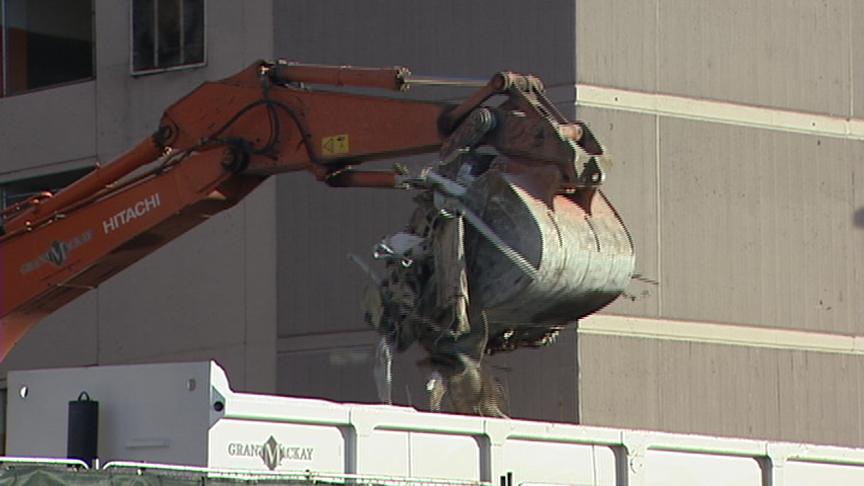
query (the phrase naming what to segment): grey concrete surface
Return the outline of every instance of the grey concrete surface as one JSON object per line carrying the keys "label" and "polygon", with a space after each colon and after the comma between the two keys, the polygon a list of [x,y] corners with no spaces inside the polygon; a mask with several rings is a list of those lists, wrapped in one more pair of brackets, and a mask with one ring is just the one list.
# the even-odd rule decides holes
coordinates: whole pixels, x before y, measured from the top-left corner
{"label": "grey concrete surface", "polygon": [[[378,362],[376,351],[378,336],[372,331],[342,333],[325,333],[309,336],[280,338],[277,393],[288,395],[312,397],[351,402],[380,403],[376,382],[375,367]],[[558,342],[541,350],[525,350],[485,357],[483,362],[491,374],[507,391],[506,407],[513,418],[577,422],[579,408],[577,392],[578,371],[576,350],[577,340],[575,328],[569,328],[561,333]],[[406,352],[394,354],[392,369],[392,403],[429,410],[429,397],[425,387],[430,375],[430,370],[417,364],[427,355],[415,345]]]}
{"label": "grey concrete surface", "polygon": [[[259,189],[237,207],[220,214],[106,282],[99,290],[99,362],[106,364],[133,362],[171,361],[206,358],[211,352],[225,368],[237,387],[258,391],[273,391],[275,346],[272,336],[275,331],[275,284],[272,217],[275,184],[270,183]],[[134,292],[141,282],[155,289],[145,292]],[[253,387],[247,386],[247,379],[255,383]]]}
{"label": "grey concrete surface", "polygon": [[308,174],[291,174],[282,176],[277,181],[278,193],[277,208],[278,282],[279,336],[365,329],[360,301],[362,288],[371,281],[347,255],[353,254],[371,262],[372,247],[383,237],[402,228],[413,210],[410,192],[380,189],[339,189],[327,187]]}
{"label": "grey concrete surface", "polygon": [[[700,320],[861,335],[860,304],[864,211],[858,186],[864,146],[861,142],[595,109],[578,109],[620,162],[610,173],[606,190],[633,231],[640,271],[653,266],[660,284],[646,303],[620,299],[605,311],[626,314]],[[860,90],[864,61],[858,45],[864,10],[855,0],[832,2],[726,2],[714,4],[654,0],[649,2],[584,0],[577,2],[577,75],[580,83],[710,99],[846,117],[864,114]],[[860,446],[861,357],[853,356],[616,337],[582,336],[579,343],[581,416],[583,423]],[[629,293],[640,296],[645,284],[634,281]],[[653,235],[660,246],[644,247]],[[645,174],[648,166],[656,168],[656,174]]]}
{"label": "grey concrete surface", "polygon": [[[859,36],[860,8],[854,0],[827,2],[789,2],[785,0],[716,2],[709,4],[679,0],[637,2],[629,1],[582,0],[577,2],[577,70],[580,82],[656,92],[843,116],[850,116],[850,105],[855,93],[850,67],[861,59],[852,36]],[[860,84],[860,67],[855,67],[855,81]]]}
{"label": "grey concrete surface", "polygon": [[37,91],[3,98],[0,120],[0,175],[13,177],[17,174],[47,166],[62,166],[63,162],[81,159],[92,159],[96,154],[96,138],[93,131],[96,117],[96,85],[92,80],[56,88]]}
{"label": "grey concrete surface", "polygon": [[575,327],[570,327],[561,331],[555,343],[543,348],[535,349],[523,349],[512,352],[502,353],[487,357],[485,363],[507,391],[509,415],[516,418],[579,423],[581,406],[578,385],[580,378],[577,350],[577,336]]}
{"label": "grey concrete surface", "polygon": [[847,2],[796,2],[791,5],[787,0],[774,0],[762,2],[738,1],[707,4],[676,0],[660,2],[660,23],[658,91],[843,116],[848,116],[851,91],[847,47],[850,42]]}
{"label": "grey concrete surface", "polygon": [[579,349],[581,378],[582,423],[717,435],[854,446],[861,445],[861,376],[864,360],[859,356],[750,348],[700,343],[661,341],[599,336],[580,336]]}
{"label": "grey concrete surface", "polygon": [[657,47],[658,37],[657,0],[636,1],[628,0],[576,0],[576,41],[577,49],[574,53],[578,82],[583,83],[653,92],[657,90]]}
{"label": "grey concrete surface", "polygon": [[572,85],[575,59],[572,53],[574,42],[574,2],[570,0],[544,0],[541,5],[529,5],[515,0],[462,2],[454,0],[432,2],[387,0],[375,2],[345,2],[337,0],[275,0],[275,51],[278,56],[304,62],[382,66],[407,65],[416,73],[487,78],[501,69],[535,73],[542,76],[549,86],[568,83]]}
{"label": "grey concrete surface", "polygon": [[7,371],[18,369],[45,368],[90,365],[98,364],[99,333],[98,292],[90,292],[65,306],[59,311],[44,319],[23,339],[17,345],[0,365],[0,372],[4,379]]}
{"label": "grey concrete surface", "polygon": [[[848,22],[848,27],[851,33],[850,37],[850,41],[846,49],[850,56],[851,61],[851,74],[852,112],[851,116],[858,118],[864,117],[864,98],[861,94],[864,87],[864,51],[861,47],[864,40],[864,31],[860,27],[864,22],[864,4],[852,0],[848,0],[849,5]],[[838,50],[838,55],[842,55],[842,50]]]}
{"label": "grey concrete surface", "polygon": [[659,285],[634,280],[626,295],[608,308],[606,312],[702,321],[725,322],[853,334],[864,332],[859,321],[862,283],[856,270],[861,258],[863,212],[856,181],[860,180],[857,161],[864,150],[861,142],[661,117],[655,134],[656,117],[599,109],[580,109],[579,116],[591,121],[593,130],[607,145],[615,160],[605,190],[632,231],[637,250],[637,270],[647,277],[659,281]]}
{"label": "grey concrete surface", "polygon": [[244,222],[242,247],[244,269],[243,319],[244,334],[242,342],[244,346],[244,388],[249,391],[271,393],[275,391],[277,372],[276,364],[277,306],[278,299],[276,231],[275,233],[277,184],[274,178],[262,184],[258,189],[247,197],[242,206]]}
{"label": "grey concrete surface", "polygon": [[661,229],[664,300],[662,313],[668,317],[750,323],[768,326],[861,334],[862,328],[854,317],[861,314],[860,284],[848,262],[859,249],[860,233],[852,226],[854,179],[847,141],[662,118],[660,128],[661,152]]}

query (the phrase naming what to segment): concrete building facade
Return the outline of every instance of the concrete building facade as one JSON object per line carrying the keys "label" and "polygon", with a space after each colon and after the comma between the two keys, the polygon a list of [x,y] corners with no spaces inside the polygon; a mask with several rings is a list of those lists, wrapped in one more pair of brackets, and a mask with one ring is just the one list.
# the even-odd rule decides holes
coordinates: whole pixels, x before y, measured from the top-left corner
{"label": "concrete building facade", "polygon": [[[860,163],[863,148],[860,128],[861,53],[857,49],[863,12],[857,2],[725,2],[714,4],[657,0],[648,2],[577,2],[577,115],[590,121],[620,160],[607,190],[630,224],[639,250],[638,270],[660,285],[634,281],[631,292],[635,300],[621,299],[609,312],[675,321],[655,328],[656,339],[640,339],[637,333],[580,335],[581,395],[584,416],[592,422],[728,435],[755,436],[861,446],[861,355],[854,338],[862,334],[862,251]],[[704,321],[722,324],[697,338],[682,327],[705,331]]]}
{"label": "concrete building facade", "polygon": [[[624,296],[600,314],[571,327],[549,348],[495,356],[490,360],[509,393],[513,416],[601,425],[858,446],[863,445],[862,347],[864,299],[864,223],[859,158],[864,152],[863,97],[855,95],[864,79],[864,55],[856,49],[864,9],[851,0],[822,2],[724,2],[567,0],[440,2],[301,0],[208,1],[206,5],[206,62],[201,66],[142,75],[130,75],[131,2],[93,0],[94,75],[89,80],[0,97],[0,184],[108,162],[154,129],[162,109],[204,80],[227,76],[256,59],[277,57],[313,63],[410,66],[414,72],[483,78],[503,69],[536,73],[543,78],[556,105],[588,122],[616,159],[604,188],[631,230],[637,249],[637,276]],[[325,188],[303,173],[273,177],[240,205],[197,228],[43,321],[14,351],[0,369],[216,359],[239,390],[373,402],[378,399],[373,376],[377,338],[362,322],[359,293],[366,279],[346,255],[367,256],[377,239],[403,226],[412,208],[408,192]],[[398,357],[393,391],[396,402],[425,408],[424,373],[415,367],[417,352]],[[412,96],[453,100],[465,92],[418,90]],[[413,163],[434,162],[433,154]]]}

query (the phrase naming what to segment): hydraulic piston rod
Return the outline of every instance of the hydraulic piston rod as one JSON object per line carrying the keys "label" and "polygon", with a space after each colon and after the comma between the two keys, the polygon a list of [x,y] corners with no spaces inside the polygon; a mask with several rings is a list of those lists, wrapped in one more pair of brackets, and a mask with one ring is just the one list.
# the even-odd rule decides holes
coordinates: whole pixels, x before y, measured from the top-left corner
{"label": "hydraulic piston rod", "polygon": [[488,79],[458,78],[454,78],[431,76],[416,76],[412,74],[405,78],[406,85],[411,86],[437,86],[454,87],[477,88],[481,88],[488,84]]}

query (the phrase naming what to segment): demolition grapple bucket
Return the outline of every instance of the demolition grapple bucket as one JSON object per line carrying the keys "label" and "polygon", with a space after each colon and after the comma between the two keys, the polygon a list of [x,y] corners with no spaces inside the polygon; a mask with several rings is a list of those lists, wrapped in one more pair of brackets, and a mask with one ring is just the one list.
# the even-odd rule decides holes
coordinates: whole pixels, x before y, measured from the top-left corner
{"label": "demolition grapple bucket", "polygon": [[[465,206],[480,218],[510,249],[498,245],[495,239],[486,237],[475,227],[468,225],[466,244],[467,265],[470,294],[486,312],[488,320],[496,327],[536,327],[540,325],[555,325],[573,321],[598,310],[618,297],[630,280],[634,267],[634,253],[630,235],[613,207],[599,189],[584,189],[591,194],[553,195],[546,197],[532,191],[532,181],[530,177],[505,173],[493,168],[482,175],[469,188],[465,197]],[[511,248],[531,267],[526,268],[508,254]]]}

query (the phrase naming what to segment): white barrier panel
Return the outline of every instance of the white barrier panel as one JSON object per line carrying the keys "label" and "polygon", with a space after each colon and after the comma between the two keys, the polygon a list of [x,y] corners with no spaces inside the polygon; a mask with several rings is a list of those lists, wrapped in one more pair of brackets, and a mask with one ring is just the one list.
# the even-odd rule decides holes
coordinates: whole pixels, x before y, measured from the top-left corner
{"label": "white barrier panel", "polygon": [[493,485],[692,486],[800,486],[818,484],[864,484],[864,450],[847,448],[655,432],[420,412],[408,407],[335,403],[321,400],[236,393],[231,390],[223,370],[214,363],[179,363],[10,372],[8,376],[7,454],[34,457],[65,456],[67,403],[84,391],[100,403],[99,456],[101,461],[139,461],[268,474],[298,473],[307,477],[342,477],[438,478],[438,484],[468,483]]}
{"label": "white barrier panel", "polygon": [[358,448],[358,473],[373,475],[389,475],[410,477],[411,462],[408,433],[399,431],[376,430],[366,439],[364,447]]}
{"label": "white barrier panel", "polygon": [[616,459],[612,448],[587,444],[552,442],[512,439],[503,444],[503,462],[509,470],[514,471],[514,481],[518,483],[547,484],[584,484],[602,486],[616,486]]}
{"label": "white barrier panel", "polygon": [[758,486],[762,484],[763,474],[762,469],[759,464],[754,458],[653,450],[649,450],[646,455],[644,464],[645,474],[644,486],[688,485],[693,486]]}
{"label": "white barrier panel", "polygon": [[788,461],[784,467],[785,486],[841,485],[864,485],[864,467],[858,466],[835,464],[825,464]]}
{"label": "white barrier panel", "polygon": [[[473,437],[467,436],[409,432],[409,447],[411,460],[409,477],[417,477],[468,480],[482,480],[480,471],[481,463],[481,457],[478,441]],[[386,449],[377,452],[387,454]]]}
{"label": "white barrier panel", "polygon": [[364,442],[363,447],[358,449],[358,473],[373,476],[394,476],[481,481],[481,452],[477,440],[470,436],[451,435],[391,430],[374,430]]}

